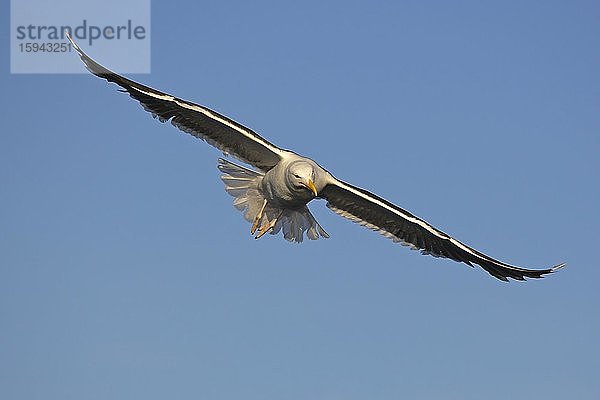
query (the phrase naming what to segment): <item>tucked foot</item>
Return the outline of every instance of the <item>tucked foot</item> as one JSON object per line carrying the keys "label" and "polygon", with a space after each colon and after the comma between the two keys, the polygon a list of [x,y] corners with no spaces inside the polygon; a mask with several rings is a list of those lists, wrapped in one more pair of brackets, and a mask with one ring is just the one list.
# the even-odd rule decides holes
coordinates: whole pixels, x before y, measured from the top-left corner
{"label": "tucked foot", "polygon": [[264,211],[267,204],[267,200],[265,199],[261,208],[254,219],[251,229],[251,233],[252,235],[256,232],[260,222],[263,216]]}
{"label": "tucked foot", "polygon": [[259,228],[258,231],[257,236],[256,234],[255,239],[259,239],[271,230],[275,225],[276,221],[274,221],[272,222],[264,225]]}
{"label": "tucked foot", "polygon": [[262,225],[258,230],[258,234],[256,235],[255,239],[259,239],[267,233],[275,228],[275,226],[278,220],[281,216],[283,212],[282,210],[277,217],[267,224]]}

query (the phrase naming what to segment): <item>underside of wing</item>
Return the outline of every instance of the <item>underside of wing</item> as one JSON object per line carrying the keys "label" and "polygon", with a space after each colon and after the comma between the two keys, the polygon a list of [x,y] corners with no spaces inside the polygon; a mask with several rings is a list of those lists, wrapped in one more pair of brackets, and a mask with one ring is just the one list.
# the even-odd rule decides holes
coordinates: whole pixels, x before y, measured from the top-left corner
{"label": "underside of wing", "polygon": [[396,242],[402,243],[420,251],[424,254],[447,258],[470,265],[477,264],[493,276],[501,280],[506,281],[510,278],[517,280],[525,280],[525,278],[540,278],[560,268],[565,264],[558,265],[552,268],[538,270],[532,269],[526,269],[510,265],[494,259],[460,242],[408,212],[369,192],[340,181],[327,185],[319,195],[327,200],[327,206],[335,212],[342,216],[378,232]]}
{"label": "underside of wing", "polygon": [[264,171],[268,170],[278,163],[281,157],[282,150],[269,142],[250,129],[206,107],[183,100],[138,83],[113,72],[94,61],[81,50],[67,33],[68,38],[87,68],[92,74],[118,85],[133,98],[139,101],[144,109],[162,122],[169,121],[179,129],[205,141],[227,154],[231,155]]}

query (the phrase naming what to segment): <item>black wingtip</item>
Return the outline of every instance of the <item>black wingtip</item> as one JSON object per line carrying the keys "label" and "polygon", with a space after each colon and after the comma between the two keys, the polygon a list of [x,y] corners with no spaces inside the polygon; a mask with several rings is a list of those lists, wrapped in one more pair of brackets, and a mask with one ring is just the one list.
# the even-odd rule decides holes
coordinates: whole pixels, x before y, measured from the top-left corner
{"label": "black wingtip", "polygon": [[478,260],[477,263],[492,276],[507,283],[511,279],[519,281],[525,281],[531,279],[541,279],[548,275],[553,273],[566,266],[565,263],[558,264],[550,268],[544,269],[528,269],[516,267],[496,262],[490,262],[490,260]]}
{"label": "black wingtip", "polygon": [[565,263],[561,263],[557,265],[556,265],[550,269],[551,274],[552,273],[557,271],[565,267],[566,267],[567,264]]}
{"label": "black wingtip", "polygon": [[114,74],[114,73],[106,68],[99,64],[87,55],[77,44],[73,39],[71,35],[68,30],[64,31],[66,37],[69,41],[74,49],[78,54],[80,58],[84,64],[87,70],[93,74],[100,77],[105,78],[109,75]]}
{"label": "black wingtip", "polygon": [[528,270],[526,274],[522,274],[525,281],[525,278],[537,279],[541,279],[550,274],[554,273],[559,270],[566,266],[566,263],[560,263],[550,268],[541,270]]}

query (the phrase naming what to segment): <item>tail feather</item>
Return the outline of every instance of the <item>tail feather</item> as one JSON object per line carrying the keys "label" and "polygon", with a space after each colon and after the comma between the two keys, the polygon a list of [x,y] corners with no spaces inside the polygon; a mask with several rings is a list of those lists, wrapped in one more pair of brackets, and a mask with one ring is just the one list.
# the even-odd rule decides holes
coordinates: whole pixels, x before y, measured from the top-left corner
{"label": "tail feather", "polygon": [[322,228],[311,213],[309,209],[306,206],[298,210],[284,210],[277,222],[271,234],[276,234],[280,231],[283,231],[284,238],[289,241],[300,243],[302,242],[304,233],[306,233],[307,238],[311,240],[316,240],[320,237],[329,238],[329,234]]}
{"label": "tail feather", "polygon": [[233,203],[235,208],[241,211],[242,211],[247,207],[248,203],[248,201],[246,197],[237,197],[239,198],[235,198]]}
{"label": "tail feather", "polygon": [[218,168],[222,172],[221,179],[225,186],[227,193],[234,197],[234,207],[243,212],[246,220],[252,222],[254,218],[259,211],[264,198],[259,192],[258,187],[263,176],[263,174],[232,163],[220,158]]}

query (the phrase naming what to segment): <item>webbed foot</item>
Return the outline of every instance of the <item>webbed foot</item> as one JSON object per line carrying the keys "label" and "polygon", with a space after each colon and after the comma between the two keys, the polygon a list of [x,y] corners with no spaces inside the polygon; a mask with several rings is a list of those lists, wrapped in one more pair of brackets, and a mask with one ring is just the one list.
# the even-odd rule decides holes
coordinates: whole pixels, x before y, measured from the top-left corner
{"label": "webbed foot", "polygon": [[254,219],[251,229],[251,233],[252,235],[256,232],[260,222],[263,216],[263,214],[267,204],[267,200],[265,199],[261,208]]}

